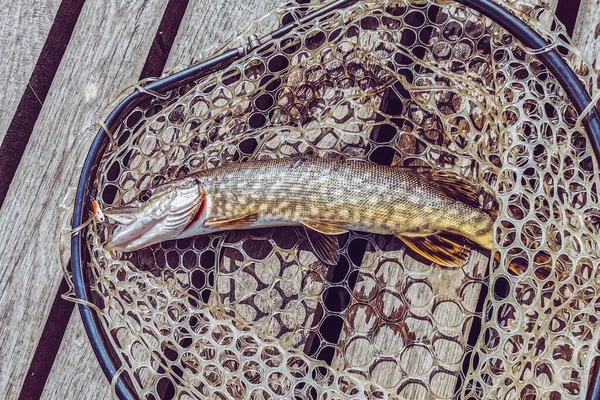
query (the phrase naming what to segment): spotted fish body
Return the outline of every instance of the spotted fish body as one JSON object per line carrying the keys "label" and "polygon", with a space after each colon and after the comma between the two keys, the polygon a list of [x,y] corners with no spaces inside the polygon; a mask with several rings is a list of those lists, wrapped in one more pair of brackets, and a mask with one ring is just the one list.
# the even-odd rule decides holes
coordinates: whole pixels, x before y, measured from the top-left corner
{"label": "spotted fish body", "polygon": [[[485,249],[492,249],[494,218],[477,206],[475,191],[470,186],[453,174],[434,172],[430,169],[416,170],[412,168],[386,166],[319,158],[303,158],[237,163],[211,169],[158,188],[146,202],[138,202],[120,209],[107,210],[106,215],[118,222],[126,215],[140,223],[151,214],[163,213],[173,216],[168,235],[164,231],[152,238],[153,229],[146,229],[139,236],[123,222],[116,229],[109,247],[126,251],[133,250],[165,240],[181,238],[230,229],[245,229],[272,226],[303,225],[310,231],[330,236],[353,230],[396,235],[409,247],[433,261],[446,265],[456,265],[465,258],[465,249],[457,238],[465,238]],[[328,251],[314,242],[322,254]],[[179,202],[178,207],[172,207],[175,202]],[[183,197],[189,197],[189,201],[183,201]]]}

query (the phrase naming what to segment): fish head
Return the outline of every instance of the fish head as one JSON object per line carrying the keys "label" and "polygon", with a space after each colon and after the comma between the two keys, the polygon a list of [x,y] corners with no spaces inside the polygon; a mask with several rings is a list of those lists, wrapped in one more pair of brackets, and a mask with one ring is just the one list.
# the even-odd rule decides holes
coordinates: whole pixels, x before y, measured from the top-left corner
{"label": "fish head", "polygon": [[177,239],[191,225],[203,222],[206,218],[206,209],[205,205],[207,198],[206,192],[200,182],[192,178],[188,178],[168,183],[153,188],[141,191],[137,198],[124,206],[111,208],[101,212],[103,219],[107,219],[109,223],[114,224],[114,228],[108,242],[105,247],[112,250],[117,250],[126,252],[135,250],[168,240]]}

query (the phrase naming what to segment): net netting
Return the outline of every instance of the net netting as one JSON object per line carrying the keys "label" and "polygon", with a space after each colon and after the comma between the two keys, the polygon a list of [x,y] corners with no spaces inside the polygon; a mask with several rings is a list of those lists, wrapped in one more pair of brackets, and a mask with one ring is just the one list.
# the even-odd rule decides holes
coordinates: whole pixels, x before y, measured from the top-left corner
{"label": "net netting", "polygon": [[[112,133],[112,141],[99,164],[91,194],[105,208],[129,202],[144,189],[206,168],[253,159],[315,155],[398,165],[424,165],[456,172],[481,188],[482,207],[499,207],[492,259],[474,250],[462,269],[442,269],[409,252],[393,237],[354,232],[343,235],[340,264],[326,267],[314,257],[303,231],[292,227],[230,232],[162,243],[131,253],[111,253],[102,248],[108,234],[104,225],[92,224],[85,230],[89,255],[87,271],[97,313],[121,367],[119,373],[141,398],[251,398],[255,399],[424,398],[580,399],[588,388],[594,359],[600,354],[598,316],[600,311],[598,238],[600,221],[597,166],[579,116],[557,81],[536,56],[496,23],[453,1],[399,0],[367,0],[332,12],[262,46],[230,66],[194,83],[152,98],[132,111]],[[591,93],[596,92],[596,76],[569,43],[563,27],[545,7],[529,0],[504,2],[565,55]],[[286,2],[227,45],[239,45],[251,32],[260,36],[330,1]],[[513,259],[529,267],[520,275],[511,274],[507,266]]]}

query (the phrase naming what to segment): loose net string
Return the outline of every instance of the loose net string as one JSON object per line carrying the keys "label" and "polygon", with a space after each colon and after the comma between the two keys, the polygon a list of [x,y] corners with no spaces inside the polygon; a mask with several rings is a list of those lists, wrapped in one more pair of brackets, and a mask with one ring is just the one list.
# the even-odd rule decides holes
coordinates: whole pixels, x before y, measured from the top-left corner
{"label": "loose net string", "polygon": [[[90,192],[103,208],[127,203],[145,189],[203,169],[246,160],[311,155],[406,166],[426,166],[454,171],[481,188],[482,207],[499,206],[493,253],[499,263],[474,250],[464,267],[451,270],[424,262],[391,237],[354,232],[343,235],[340,265],[327,268],[315,258],[302,231],[294,228],[240,231],[166,242],[128,254],[111,253],[102,248],[109,231],[98,223],[85,229],[89,257],[87,271],[94,302],[121,367],[119,373],[142,398],[320,398],[434,398],[579,399],[587,389],[593,360],[599,355],[599,226],[597,166],[579,116],[556,80],[534,54],[494,22],[452,1],[368,0],[331,13],[260,47],[238,62],[199,81],[155,97],[134,109],[113,132],[114,143],[103,156]],[[595,73],[574,53],[563,28],[547,9],[520,0],[505,3],[563,52],[593,95],[597,93]],[[242,37],[290,22],[331,1],[287,2],[246,31]],[[517,277],[506,266],[515,260],[529,267]]]}

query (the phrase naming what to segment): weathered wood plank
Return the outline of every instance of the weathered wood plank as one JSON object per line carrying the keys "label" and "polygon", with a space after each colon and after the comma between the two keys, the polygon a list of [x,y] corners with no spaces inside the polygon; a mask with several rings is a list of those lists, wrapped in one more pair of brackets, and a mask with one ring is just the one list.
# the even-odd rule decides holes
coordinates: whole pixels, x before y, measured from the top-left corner
{"label": "weathered wood plank", "polygon": [[70,319],[69,324],[58,353],[63,357],[57,358],[43,392],[41,398],[50,400],[57,399],[111,399],[111,389],[91,348],[78,310],[75,310]]}
{"label": "weathered wood plank", "polygon": [[40,0],[33,1],[14,1],[3,4],[3,9],[0,15],[0,60],[0,75],[2,82],[2,95],[0,99],[0,144],[1,144],[21,98],[24,93],[60,4],[59,0],[46,1]]}
{"label": "weathered wood plank", "polygon": [[[126,86],[137,80],[153,37],[147,33],[156,31],[166,3],[158,0],[146,1],[120,2],[89,1],[85,5],[47,98],[0,214],[0,266],[0,316],[3,333],[0,337],[0,357],[3,361],[0,367],[0,392],[8,398],[17,398],[41,333],[62,275],[58,260],[57,248],[60,222],[56,210],[68,187],[74,185],[78,179],[77,166],[83,159],[94,135],[96,119],[99,111]],[[94,379],[105,379],[95,373],[87,376],[83,373],[88,368],[98,369],[96,365],[78,363],[76,369],[64,368],[62,377],[71,375],[81,385],[89,386]],[[62,386],[64,380],[55,383]]]}
{"label": "weathered wood plank", "polygon": [[[215,51],[214,47],[220,43],[229,40],[246,28],[249,24],[270,12],[277,4],[281,4],[283,0],[249,0],[242,2],[230,0],[196,0],[189,4],[167,61],[166,70],[180,70],[199,60],[204,56]],[[268,32],[277,27],[270,19],[265,26],[260,27]]]}
{"label": "weathered wood plank", "polygon": [[[548,0],[544,3],[546,3],[548,9],[554,11],[552,12],[556,11],[558,4],[558,0]],[[546,28],[550,28],[551,26],[552,20],[548,14],[542,18],[542,22]],[[539,0],[531,0],[534,2],[541,3]]]}
{"label": "weathered wood plank", "polygon": [[[405,249],[398,240],[380,236],[377,241],[378,250],[369,245],[363,260],[354,292],[355,301],[350,304],[350,312],[345,324],[341,339],[349,346],[341,350],[333,365],[339,369],[351,370],[359,366],[361,370],[371,372],[366,378],[386,388],[396,387],[403,381],[401,396],[412,399],[429,397],[419,384],[412,385],[405,381],[407,376],[420,375],[434,365],[434,359],[422,346],[433,347],[435,355],[443,364],[436,375],[436,397],[452,398],[463,353],[463,347],[466,346],[471,319],[465,319],[456,303],[446,300],[459,297],[465,310],[474,313],[482,284],[470,283],[465,274],[477,278],[482,278],[487,268],[487,258],[476,252],[472,252],[467,263],[460,269],[444,269],[426,264],[405,253]],[[405,297],[409,306],[405,308],[398,299],[400,295]],[[371,358],[368,354],[378,354],[378,358]],[[363,332],[373,332],[370,337]]]}
{"label": "weathered wood plank", "polygon": [[597,39],[600,37],[600,16],[597,11],[600,6],[600,0],[581,0],[579,12],[573,35],[573,42],[581,52],[582,56],[592,63],[597,68],[596,73],[600,72],[600,67],[597,62],[600,52],[600,40]]}
{"label": "weathered wood plank", "polygon": [[[303,347],[305,353],[315,357],[328,358],[317,353],[316,330],[324,331],[327,327],[317,325],[325,319],[323,306],[327,296],[321,293],[327,284],[326,280],[334,275],[338,266],[324,266],[317,259],[305,238],[297,234],[303,230],[287,228],[267,231],[232,233],[227,237],[225,250],[218,269],[221,279],[217,278],[216,293],[208,300],[212,304],[234,304],[238,315],[249,321],[256,330],[285,342],[294,347]],[[320,71],[325,68],[321,61],[327,51],[321,51],[319,56],[313,58],[298,54],[291,57],[290,63],[292,67],[286,77],[285,88],[277,93],[275,101],[283,110],[293,105],[308,108],[301,88],[310,86],[315,93],[324,91],[323,98],[333,98],[335,93],[340,94],[340,83],[345,81],[341,76],[326,82],[327,72],[309,82],[310,71]],[[332,126],[348,119],[355,121],[352,117],[348,118],[350,105],[341,97],[338,103],[332,102],[332,113],[323,118],[313,116],[310,123],[304,125],[316,150],[335,148],[336,137],[322,132],[314,126]],[[375,121],[377,116],[374,110],[378,110],[384,98],[384,94],[375,94],[355,107],[356,120]],[[356,37],[350,37],[347,42],[340,44],[336,51],[347,53],[344,69],[352,62],[363,62],[351,47],[359,41]],[[382,41],[378,35],[364,35],[361,39],[363,48],[375,49]],[[337,132],[342,142],[353,143],[357,136],[343,132],[345,127],[348,133],[354,130],[351,123]],[[287,246],[280,246],[268,257],[270,251],[278,241],[287,241]],[[249,261],[243,257],[243,251],[251,258],[262,260],[248,266]],[[369,136],[375,128],[369,124],[361,136]],[[300,251],[300,263],[295,261],[294,254],[298,252],[297,248],[308,251]],[[252,234],[252,239],[242,243],[238,241]],[[360,92],[358,85],[345,90]],[[284,125],[298,123],[288,120]],[[331,337],[336,337],[336,332],[329,332]],[[270,296],[271,302],[261,301]],[[281,121],[273,120],[272,124],[276,125]],[[289,291],[290,286],[298,290]],[[325,89],[327,83],[333,86]]]}
{"label": "weathered wood plank", "polygon": [[[248,23],[266,14],[279,0],[255,0],[245,3],[243,7],[237,7],[230,1],[209,1],[204,0],[191,2],[188,6],[167,61],[166,69],[171,70],[184,68],[190,65],[193,60],[197,60],[204,49],[229,38]],[[81,338],[85,338],[86,344],[81,347],[70,347],[65,345],[60,349],[44,391],[44,398],[52,399],[57,398],[80,398],[91,399],[110,398],[110,391],[99,394],[85,390],[89,382],[101,382],[108,388],[108,383],[87,340],[77,309],[70,322],[62,343],[78,342]],[[88,365],[75,373],[71,366]],[[82,397],[76,396],[72,397],[72,393],[79,393]],[[120,90],[123,86],[116,86],[112,88]],[[101,390],[103,385],[94,383]]]}

